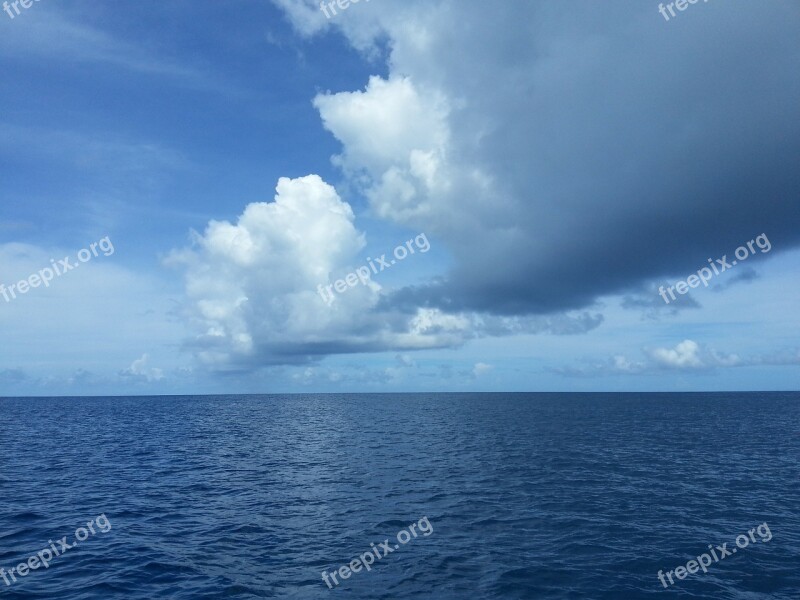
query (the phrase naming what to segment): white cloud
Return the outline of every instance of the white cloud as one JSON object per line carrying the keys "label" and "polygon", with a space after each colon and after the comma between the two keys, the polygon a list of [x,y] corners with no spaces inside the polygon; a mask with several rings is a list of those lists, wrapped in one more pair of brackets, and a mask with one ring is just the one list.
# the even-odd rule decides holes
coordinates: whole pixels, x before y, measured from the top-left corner
{"label": "white cloud", "polygon": [[698,344],[691,340],[684,340],[672,349],[662,348],[656,348],[651,353],[652,358],[660,365],[671,368],[703,368],[706,366],[698,355],[700,348]]}
{"label": "white cloud", "polygon": [[388,80],[372,76],[365,91],[320,95],[314,101],[326,127],[342,142],[345,152],[335,160],[357,182],[360,170],[366,171],[369,177],[365,192],[379,216],[403,223],[417,222],[431,211],[430,199],[434,194],[448,191],[449,185],[441,167],[445,161],[449,136],[447,121],[449,107],[443,96],[434,92],[421,92],[408,77],[398,77]]}
{"label": "white cloud", "polygon": [[328,20],[320,9],[319,3],[309,2],[297,2],[297,0],[273,0],[275,4],[283,9],[297,31],[308,36],[312,35],[327,28],[330,24]]}
{"label": "white cloud", "polygon": [[474,365],[473,370],[473,374],[475,377],[479,377],[488,373],[492,371],[494,367],[488,363],[479,362]]}
{"label": "white cloud", "polygon": [[233,357],[243,360],[256,355],[258,344],[286,344],[293,346],[300,342],[326,341],[323,331],[338,329],[348,322],[352,310],[364,309],[374,302],[371,288],[364,286],[349,291],[345,299],[328,308],[317,291],[317,285],[327,282],[332,273],[353,258],[364,245],[364,236],[353,227],[354,215],[349,205],[341,200],[334,189],[315,175],[292,180],[283,177],[278,183],[275,201],[249,204],[236,223],[212,221],[203,235],[195,234],[195,248],[173,252],[166,263],[186,269],[186,288],[191,305],[190,314],[200,331],[196,341],[198,356],[203,362],[214,365],[224,363]]}
{"label": "white cloud", "polygon": [[365,244],[364,235],[355,228],[352,208],[340,199],[334,188],[315,174],[296,179],[281,178],[274,202],[249,204],[235,223],[212,221],[203,234],[196,234],[194,247],[172,252],[166,263],[184,270],[188,304],[186,312],[198,333],[191,345],[197,357],[209,367],[221,369],[250,369],[268,364],[306,362],[330,353],[431,348],[461,344],[470,334],[470,320],[465,316],[443,314],[439,309],[420,309],[410,312],[378,309],[382,288],[375,280],[349,288],[328,306],[319,293],[319,287],[352,271]]}
{"label": "white cloud", "polygon": [[145,352],[140,359],[134,360],[131,366],[121,372],[120,375],[124,377],[129,377],[148,382],[156,382],[164,379],[163,369],[148,367],[150,357]]}
{"label": "white cloud", "polygon": [[615,355],[613,358],[613,366],[615,370],[623,372],[636,372],[640,371],[642,367],[641,363],[635,363],[628,360],[625,356],[621,355]]}
{"label": "white cloud", "polygon": [[676,369],[708,369],[716,367],[733,367],[740,366],[744,363],[737,354],[722,354],[711,348],[704,347],[692,340],[688,339],[679,343],[673,348],[657,348],[650,351],[648,353],[657,366]]}

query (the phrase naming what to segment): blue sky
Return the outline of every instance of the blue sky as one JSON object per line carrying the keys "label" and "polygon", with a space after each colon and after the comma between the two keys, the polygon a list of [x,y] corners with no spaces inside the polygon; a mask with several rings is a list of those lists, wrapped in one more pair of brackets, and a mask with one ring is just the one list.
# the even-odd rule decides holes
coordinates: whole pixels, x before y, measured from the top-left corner
{"label": "blue sky", "polygon": [[[316,3],[306,0],[113,3],[41,0],[12,18],[0,12],[0,57],[3,109],[0,118],[0,281],[5,289],[105,238],[114,248],[39,287],[0,301],[0,395],[61,395],[454,390],[562,391],[797,390],[800,362],[797,307],[800,248],[800,40],[800,10],[793,1],[697,3],[666,22],[655,3],[638,1],[505,3],[497,6],[470,0],[378,0],[354,4],[327,20]],[[762,234],[770,245],[667,305],[657,288],[674,284]],[[422,234],[430,245],[326,303],[317,291]]]}

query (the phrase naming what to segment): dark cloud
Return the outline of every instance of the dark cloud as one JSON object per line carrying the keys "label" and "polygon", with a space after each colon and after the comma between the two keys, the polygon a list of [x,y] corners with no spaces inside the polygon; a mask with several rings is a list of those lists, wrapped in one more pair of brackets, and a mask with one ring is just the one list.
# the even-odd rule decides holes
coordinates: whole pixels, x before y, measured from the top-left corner
{"label": "dark cloud", "polygon": [[759,273],[753,268],[748,266],[738,271],[735,275],[733,274],[726,280],[712,287],[712,291],[719,292],[723,291],[739,283],[750,283],[760,278]]}
{"label": "dark cloud", "polygon": [[618,293],[646,281],[683,276],[765,232],[779,253],[800,243],[800,77],[800,6],[793,0],[764,3],[728,2],[701,4],[666,23],[653,4],[636,1],[608,3],[554,2],[485,4],[481,2],[410,3],[383,16],[383,25],[393,34],[424,13],[429,39],[423,49],[395,34],[394,71],[408,74],[418,87],[441,90],[452,100],[448,164],[488,174],[487,189],[480,189],[473,180],[452,181],[449,193],[426,199],[430,206],[416,218],[397,210],[396,220],[422,226],[447,244],[456,260],[447,280],[404,292],[396,301],[440,307],[449,311],[474,310],[507,315],[582,309],[604,294]]}
{"label": "dark cloud", "polygon": [[656,321],[666,316],[674,316],[683,310],[700,309],[701,305],[694,296],[688,294],[684,295],[676,295],[676,300],[665,303],[658,290],[659,286],[651,283],[626,292],[622,297],[621,307],[632,310],[640,310],[644,319]]}

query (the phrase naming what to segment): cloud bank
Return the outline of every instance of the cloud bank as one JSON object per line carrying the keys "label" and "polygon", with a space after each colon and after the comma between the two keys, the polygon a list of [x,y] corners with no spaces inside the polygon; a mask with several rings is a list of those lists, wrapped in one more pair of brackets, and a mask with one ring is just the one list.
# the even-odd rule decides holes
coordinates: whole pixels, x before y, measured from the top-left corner
{"label": "cloud bank", "polygon": [[[635,294],[660,278],[683,273],[765,231],[779,253],[800,242],[800,172],[796,167],[800,144],[800,57],[797,34],[800,12],[791,0],[763,4],[718,2],[666,26],[654,7],[633,1],[593,4],[567,2],[503,3],[490,6],[476,0],[418,0],[361,4],[327,22],[312,0],[276,0],[301,36],[323,35],[334,30],[372,57],[387,47],[389,75],[371,77],[361,90],[325,91],[313,100],[323,125],[342,145],[334,159],[347,184],[366,198],[371,215],[410,230],[424,230],[453,256],[452,266],[441,277],[386,291],[377,284],[356,288],[331,310],[321,310],[315,286],[356,263],[365,241],[350,207],[319,176],[280,180],[276,202],[249,205],[236,224],[212,222],[193,248],[175,253],[170,261],[185,268],[191,316],[200,332],[193,343],[200,359],[219,368],[248,368],[273,362],[306,362],[328,354],[452,346],[476,336],[527,332],[582,333],[600,325],[603,316],[587,312],[606,294]],[[681,347],[654,358],[689,365],[696,359],[690,347]],[[752,36],[752,30],[770,31],[770,37]]]}

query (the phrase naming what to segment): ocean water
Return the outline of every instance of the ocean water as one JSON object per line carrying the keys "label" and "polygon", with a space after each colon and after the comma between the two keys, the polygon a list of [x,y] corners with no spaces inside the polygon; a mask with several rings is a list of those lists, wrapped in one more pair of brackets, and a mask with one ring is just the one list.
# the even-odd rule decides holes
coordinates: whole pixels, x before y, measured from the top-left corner
{"label": "ocean water", "polygon": [[[6,572],[65,536],[73,542],[76,530],[93,520],[95,533],[79,532],[86,540],[7,586],[0,577],[0,599],[85,599],[310,598],[403,599],[526,598],[647,599],[651,598],[800,599],[800,393],[719,393],[715,394],[449,394],[0,399],[0,565]],[[772,539],[755,532],[744,548],[665,589],[656,573],[673,570],[715,546],[737,547],[733,540],[766,522]],[[330,589],[321,578],[385,541],[400,547]],[[395,536],[413,524],[418,526],[403,546]]]}

